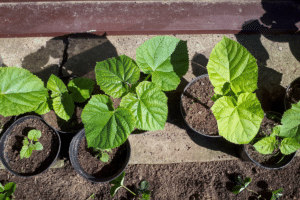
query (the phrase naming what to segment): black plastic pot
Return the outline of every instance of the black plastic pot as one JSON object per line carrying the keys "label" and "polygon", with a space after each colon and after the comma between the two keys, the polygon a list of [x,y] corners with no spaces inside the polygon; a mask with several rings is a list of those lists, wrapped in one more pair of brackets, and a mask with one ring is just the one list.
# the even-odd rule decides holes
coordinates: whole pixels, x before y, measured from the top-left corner
{"label": "black plastic pot", "polygon": [[[245,161],[250,161],[259,166],[266,169],[276,170],[277,169],[281,169],[287,166],[294,158],[296,154],[296,152],[289,155],[285,155],[284,158],[277,163],[272,165],[264,165],[254,160],[249,154],[244,145],[244,146],[240,148],[240,158]],[[268,118],[272,116],[275,116],[277,121],[280,122],[282,115],[282,114],[276,112],[268,111],[270,112],[266,112],[265,115]]]}
{"label": "black plastic pot", "polygon": [[[57,138],[58,144],[58,150],[54,160],[53,159],[52,163],[41,172],[27,175],[21,174],[14,171],[9,167],[9,162],[10,162],[7,155],[4,153],[6,143],[9,135],[11,132],[14,126],[15,126],[21,123],[26,120],[31,118],[35,118],[39,119],[48,125],[41,117],[35,116],[24,116],[15,121],[5,132],[1,138],[0,141],[0,158],[2,163],[5,168],[13,174],[17,176],[26,178],[34,176],[41,174],[46,171],[55,163],[60,152],[61,144],[61,140],[59,134],[53,129]],[[51,128],[53,127],[48,126]]]}
{"label": "black plastic pot", "polygon": [[185,92],[189,87],[189,86],[195,82],[199,79],[203,78],[208,77],[208,74],[204,74],[204,75],[199,76],[190,82],[189,83],[184,89],[182,95],[181,93],[180,104],[180,108],[182,117],[186,125],[192,130],[201,135],[212,138],[219,138],[223,136],[219,135],[214,136],[205,134],[196,130],[189,125],[185,119],[184,114],[184,112],[182,104],[182,99]]}
{"label": "black plastic pot", "polygon": [[70,143],[69,154],[70,160],[72,165],[78,174],[87,180],[91,182],[98,183],[105,183],[115,179],[116,178],[121,175],[121,174],[126,168],[129,162],[131,153],[131,149],[130,144],[128,140],[125,142],[127,151],[126,161],[123,163],[121,168],[113,175],[105,178],[100,178],[92,176],[94,175],[89,174],[83,170],[79,163],[78,156],[79,147],[81,140],[85,138],[85,131],[83,128],[81,131],[77,133],[77,134],[72,140],[71,145]]}
{"label": "black plastic pot", "polygon": [[300,77],[298,78],[293,81],[292,82],[287,88],[286,91],[284,99],[284,105],[286,110],[290,109],[291,107],[290,99],[288,98],[288,94],[287,96],[289,90],[295,83],[299,81],[300,83]]}

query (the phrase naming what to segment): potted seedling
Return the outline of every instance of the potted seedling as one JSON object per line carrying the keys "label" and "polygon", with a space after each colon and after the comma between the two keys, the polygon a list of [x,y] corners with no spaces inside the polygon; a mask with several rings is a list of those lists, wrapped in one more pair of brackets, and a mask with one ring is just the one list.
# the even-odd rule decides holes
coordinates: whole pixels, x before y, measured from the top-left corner
{"label": "potted seedling", "polygon": [[[205,80],[199,79],[198,85],[199,90],[202,90],[203,85],[208,85],[209,89],[203,90],[206,95],[206,97],[201,96],[201,98],[192,95],[197,93],[190,93],[185,96],[191,96],[192,101],[199,107],[206,107],[205,111],[194,113],[203,119],[197,123],[206,123],[217,122],[218,134],[234,144],[247,144],[254,138],[260,128],[260,124],[263,118],[264,114],[259,101],[253,92],[257,89],[258,67],[256,63],[256,59],[240,44],[230,39],[224,37],[213,49],[208,62],[207,67],[209,77],[209,81],[206,74]],[[216,124],[209,124],[210,127],[216,127]],[[209,114],[210,121],[205,120]],[[214,121],[211,116],[211,111],[215,119]]]}
{"label": "potted seedling", "polygon": [[[281,124],[279,123],[271,129],[270,133],[265,133],[265,135],[260,135],[260,138],[254,138],[250,145],[246,146],[246,151],[248,155],[257,165],[262,166],[266,168],[282,168],[292,160],[295,155],[295,153],[300,147],[300,101],[296,104],[292,104],[292,107],[284,113],[281,120]],[[274,115],[269,116],[273,117]]]}
{"label": "potted seedling", "polygon": [[[93,95],[81,114],[85,129],[82,136],[83,142],[76,142],[74,137],[74,144],[84,145],[83,151],[90,148],[105,149],[111,149],[114,151],[124,153],[119,157],[127,158],[123,161],[129,162],[129,158],[128,149],[129,143],[127,139],[130,133],[136,128],[143,130],[150,131],[163,130],[167,119],[168,111],[167,98],[163,91],[168,91],[175,90],[180,82],[180,77],[187,73],[188,63],[187,44],[174,37],[164,36],[159,36],[151,39],[142,44],[136,51],[136,61],[124,55],[109,59],[102,62],[98,62],[95,69],[97,83],[106,95]],[[119,164],[123,169],[112,175],[109,179],[105,179],[106,182],[118,177],[125,168],[127,164],[123,165]],[[81,160],[80,166],[85,169],[85,173],[88,169],[84,165],[91,162],[90,160]],[[71,158],[72,164],[78,162],[77,153],[81,154],[84,152],[77,152]],[[96,169],[92,171],[87,172],[96,176],[100,173],[101,169]],[[114,105],[112,99],[121,98],[120,105]],[[140,70],[148,76],[144,80],[140,80]],[[76,148],[70,147],[70,152],[74,152]],[[113,162],[116,159],[112,158]]]}
{"label": "potted seedling", "polygon": [[86,101],[90,98],[92,91],[93,91],[94,81],[87,78],[74,78],[70,80],[67,80],[68,84],[67,87],[61,79],[56,76],[52,74],[49,79],[47,83],[47,88],[51,91],[51,95],[45,103],[40,112],[37,113],[41,114],[46,113],[42,116],[47,123],[58,131],[63,133],[70,132],[77,132],[83,128],[81,117],[81,113]]}

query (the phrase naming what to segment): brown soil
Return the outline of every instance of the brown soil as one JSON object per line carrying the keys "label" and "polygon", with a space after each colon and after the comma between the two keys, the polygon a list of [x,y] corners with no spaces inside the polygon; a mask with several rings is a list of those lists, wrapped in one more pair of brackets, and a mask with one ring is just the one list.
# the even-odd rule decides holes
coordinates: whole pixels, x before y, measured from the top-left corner
{"label": "brown soil", "polygon": [[10,117],[5,117],[1,115],[0,116],[0,132],[1,134],[2,130],[6,130],[11,124],[12,121],[14,120],[13,117],[9,116]]}
{"label": "brown soil", "polygon": [[291,104],[294,104],[300,101],[300,78],[299,78],[295,80],[291,85],[288,91],[287,92],[286,101],[287,99],[286,103],[287,109],[291,108]]}
{"label": "brown soil", "polygon": [[[14,171],[20,174],[32,175],[41,172],[47,168],[51,164],[55,158],[58,150],[58,139],[56,136],[54,131],[47,125],[39,119],[28,119],[23,122],[17,125],[12,129],[7,141],[5,145],[5,154],[7,154],[9,161],[9,165],[12,169]],[[20,159],[20,152],[22,148],[23,144],[23,139],[28,136],[28,132],[33,129],[40,130],[42,134],[38,141],[43,145],[43,150],[39,151],[33,151],[32,155],[28,158]]]}
{"label": "brown soil", "polygon": [[[269,200],[270,196],[268,189],[276,190],[283,187],[283,195],[279,200],[296,200],[300,199],[300,189],[299,185],[300,175],[300,158],[296,157],[290,165],[280,170],[267,170],[257,166],[249,162],[243,162],[239,160],[231,161],[221,161],[202,163],[187,163],[156,165],[129,165],[125,171],[126,173],[124,184],[128,188],[133,189],[143,180],[148,180],[152,200],[257,200],[251,192],[244,190],[240,194],[236,195],[231,192],[234,185],[233,178],[237,173],[252,178],[252,183],[247,187],[258,192],[264,197]],[[8,182],[13,181],[17,183],[17,188],[14,194],[16,199],[25,199],[36,200],[40,199],[51,200],[87,200],[93,193],[96,200],[122,200],[133,199],[131,194],[122,188],[117,192],[114,198],[110,198],[110,187],[109,183],[103,184],[95,184],[86,180],[76,173],[71,165],[68,162],[63,168],[57,169],[51,169],[44,173],[38,176],[25,179],[13,175],[4,170],[0,170],[0,178],[1,182]]]}
{"label": "brown soil", "polygon": [[79,163],[83,170],[89,174],[90,174],[98,178],[104,178],[109,177],[115,174],[123,165],[124,162],[125,164],[127,152],[125,144],[124,144],[117,148],[111,150],[113,151],[107,154],[109,154],[109,162],[107,163],[102,162],[99,158],[96,157],[96,153],[93,150],[93,148],[87,148],[87,143],[85,137],[80,143],[79,147],[78,156]]}
{"label": "brown soil", "polygon": [[189,86],[189,87],[184,93],[182,100],[182,105],[184,113],[185,119],[190,126],[197,131],[205,134],[214,136],[219,134],[218,132],[217,121],[212,112],[210,108],[212,107],[214,103],[211,98],[214,94],[214,88],[210,81],[208,77],[203,78],[199,79]]}
{"label": "brown soil", "polygon": [[62,131],[69,132],[78,131],[82,129],[84,127],[81,119],[81,115],[83,108],[79,106],[78,105],[75,109],[74,113],[70,120],[66,121],[63,119],[62,119],[55,114],[54,110],[52,110],[49,112],[43,115],[43,119],[51,126],[57,130]]}
{"label": "brown soil", "polygon": [[[272,154],[266,154],[268,155],[261,154],[257,151],[255,149],[253,145],[251,144],[246,144],[245,147],[249,155],[252,159],[265,166],[268,166],[273,165],[280,161],[283,157],[284,156],[280,151],[279,149],[275,149]],[[254,138],[260,138],[268,136],[272,133],[272,128],[279,124],[279,121],[269,119],[265,116],[261,124],[261,127],[256,137]],[[254,139],[254,140],[253,144],[259,140]]]}

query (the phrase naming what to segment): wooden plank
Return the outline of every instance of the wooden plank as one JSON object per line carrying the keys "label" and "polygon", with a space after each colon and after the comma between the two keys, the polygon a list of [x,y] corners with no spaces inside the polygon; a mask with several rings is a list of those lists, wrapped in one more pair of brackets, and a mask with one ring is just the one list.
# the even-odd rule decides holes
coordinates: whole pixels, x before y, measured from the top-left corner
{"label": "wooden plank", "polygon": [[[223,1],[219,2],[214,1],[210,2],[184,1],[124,1],[53,1],[33,0],[26,2],[30,0],[7,0],[7,3],[0,3],[0,37],[8,37],[53,36],[75,33],[83,33],[85,32],[98,34],[119,35],[144,34],[179,34],[230,33],[235,34],[241,31],[244,24],[252,20],[257,20],[266,13],[260,1],[230,2]],[[289,28],[275,30],[278,32],[290,32]],[[254,29],[246,31],[250,32],[260,32]]]}

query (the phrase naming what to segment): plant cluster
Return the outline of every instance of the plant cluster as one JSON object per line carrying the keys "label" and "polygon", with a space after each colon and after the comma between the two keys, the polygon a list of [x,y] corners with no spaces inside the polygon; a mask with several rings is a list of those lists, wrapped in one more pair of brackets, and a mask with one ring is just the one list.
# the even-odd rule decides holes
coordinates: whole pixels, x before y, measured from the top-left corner
{"label": "plant cluster", "polygon": [[149,189],[148,191],[149,183],[146,181],[142,181],[137,189],[137,194],[132,191],[126,187],[125,187],[123,183],[124,181],[125,176],[125,172],[123,172],[120,176],[110,182],[113,186],[111,188],[111,197],[113,197],[118,190],[123,187],[124,188],[128,191],[135,196],[140,196],[142,197],[137,197],[141,200],[149,200],[151,195],[150,196],[151,191]]}
{"label": "plant cluster", "polygon": [[256,60],[247,49],[238,43],[225,37],[213,48],[207,67],[209,78],[214,88],[215,95],[211,98],[215,102],[211,109],[217,120],[219,134],[229,141],[238,144],[246,144],[253,140],[253,139],[257,134],[264,116],[264,114],[259,101],[253,92],[257,89],[258,69],[256,62]]}
{"label": "plant cluster", "polygon": [[279,148],[282,154],[287,155],[296,152],[299,148],[300,150],[300,102],[296,103],[298,104],[292,104],[292,107],[284,113],[280,123],[283,125],[278,125],[273,128],[272,133],[271,135],[265,137],[254,144],[255,149],[262,154],[271,154],[274,150]]}
{"label": "plant cluster", "polygon": [[[180,82],[180,77],[184,75],[187,71],[189,62],[186,43],[174,37],[166,36],[158,36],[147,41],[137,48],[136,53],[136,61],[125,55],[118,56],[101,62],[97,62],[95,69],[97,83],[100,87],[107,95],[93,95],[83,110],[81,117],[84,124],[88,147],[103,149],[111,149],[119,146],[125,142],[132,131],[136,128],[150,131],[163,130],[166,122],[168,113],[167,98],[163,91],[168,91],[175,90]],[[122,98],[119,107],[115,109],[111,98]],[[140,69],[147,77],[142,81],[140,81]],[[147,81],[151,78],[152,81]]]}
{"label": "plant cluster", "polygon": [[8,200],[12,199],[9,197],[13,196],[13,194],[16,189],[16,184],[14,182],[11,182],[7,183],[4,187],[0,182],[0,200]]}
{"label": "plant cluster", "polygon": [[[247,177],[243,180],[241,176],[242,175],[237,175],[235,178],[236,185],[233,187],[233,191],[231,191],[235,194],[238,194],[244,190],[245,189],[255,194],[257,199],[259,199],[266,200],[266,199],[256,192],[246,187],[251,183],[251,178],[249,177]],[[270,190],[270,191],[272,194],[271,199],[269,200],[276,200],[280,198],[283,194],[282,195],[283,189],[284,188],[281,188],[275,191]]]}
{"label": "plant cluster", "polygon": [[41,131],[37,130],[30,130],[28,134],[28,139],[26,136],[25,139],[24,137],[23,144],[22,148],[20,152],[20,157],[22,160],[25,156],[25,158],[29,158],[31,155],[34,149],[38,151],[43,150],[43,146],[38,140],[41,136]]}

